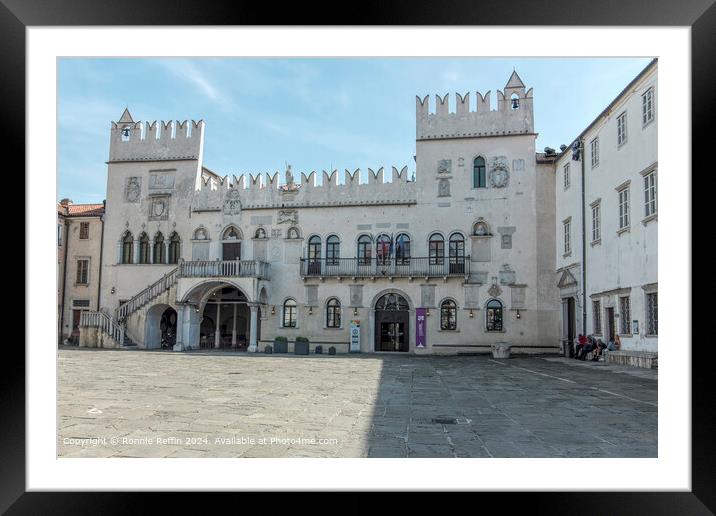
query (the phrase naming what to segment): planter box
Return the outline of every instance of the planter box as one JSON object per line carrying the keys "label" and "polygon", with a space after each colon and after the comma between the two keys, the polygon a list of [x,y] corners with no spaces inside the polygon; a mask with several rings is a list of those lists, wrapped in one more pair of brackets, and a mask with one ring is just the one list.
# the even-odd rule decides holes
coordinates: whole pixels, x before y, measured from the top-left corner
{"label": "planter box", "polygon": [[511,350],[511,345],[506,342],[497,342],[499,343],[492,344],[491,347],[493,358],[500,359],[506,359],[510,358]]}
{"label": "planter box", "polygon": [[273,348],[273,352],[276,353],[287,353],[288,351],[288,345],[287,341],[281,340],[275,340],[274,343]]}
{"label": "planter box", "polygon": [[315,349],[315,354],[322,354],[323,350],[323,349],[321,345],[317,345]]}
{"label": "planter box", "polygon": [[270,345],[266,345],[264,350],[265,354],[272,354],[272,346]]}
{"label": "planter box", "polygon": [[309,342],[303,341],[296,341],[294,345],[294,354],[297,355],[308,355],[309,353]]}

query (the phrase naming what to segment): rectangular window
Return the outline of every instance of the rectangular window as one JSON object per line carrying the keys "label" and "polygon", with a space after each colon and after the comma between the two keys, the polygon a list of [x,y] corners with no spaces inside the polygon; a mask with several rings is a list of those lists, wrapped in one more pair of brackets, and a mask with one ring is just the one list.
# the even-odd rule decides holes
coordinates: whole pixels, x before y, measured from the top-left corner
{"label": "rectangular window", "polygon": [[593,333],[598,334],[602,334],[601,319],[601,302],[598,300],[592,302],[593,316]]}
{"label": "rectangular window", "polygon": [[599,165],[599,137],[593,139],[590,143],[591,157],[591,167],[594,168]]}
{"label": "rectangular window", "polygon": [[630,334],[631,332],[630,324],[631,320],[630,307],[630,300],[629,296],[619,297],[620,315],[620,334]]}
{"label": "rectangular window", "polygon": [[564,229],[564,254],[569,254],[571,251],[571,221],[566,221],[563,223]]}
{"label": "rectangular window", "polygon": [[595,204],[597,205],[592,206],[592,241],[595,242],[601,240],[601,213],[600,204]]}
{"label": "rectangular window", "polygon": [[647,311],[646,315],[647,321],[647,328],[646,330],[648,335],[658,335],[658,295],[655,291],[655,293],[648,293],[646,296],[646,307]]}
{"label": "rectangular window", "polygon": [[570,165],[566,163],[563,168],[564,190],[566,191],[570,186]]}
{"label": "rectangular window", "polygon": [[76,284],[88,284],[89,260],[85,259],[77,259],[77,267]]}
{"label": "rectangular window", "polygon": [[618,116],[617,121],[617,138],[619,147],[626,142],[627,136],[627,123],[626,112],[625,112]]}
{"label": "rectangular window", "polygon": [[78,308],[89,308],[90,304],[90,300],[82,299],[78,300],[73,300],[73,307]]}
{"label": "rectangular window", "polygon": [[656,186],[655,182],[656,178],[655,172],[650,172],[644,176],[645,211],[645,216],[648,217],[656,213]]}
{"label": "rectangular window", "polygon": [[629,188],[624,188],[618,192],[619,198],[619,228],[621,229],[628,228],[630,223],[629,216]]}
{"label": "rectangular window", "polygon": [[654,88],[649,88],[642,96],[642,121],[644,126],[651,122],[654,116],[653,89]]}
{"label": "rectangular window", "polygon": [[62,225],[60,224],[58,224],[57,228],[57,232],[58,246],[61,246],[62,244]]}
{"label": "rectangular window", "polygon": [[89,239],[89,222],[81,222],[80,225],[80,233],[79,238],[85,240],[85,239]]}

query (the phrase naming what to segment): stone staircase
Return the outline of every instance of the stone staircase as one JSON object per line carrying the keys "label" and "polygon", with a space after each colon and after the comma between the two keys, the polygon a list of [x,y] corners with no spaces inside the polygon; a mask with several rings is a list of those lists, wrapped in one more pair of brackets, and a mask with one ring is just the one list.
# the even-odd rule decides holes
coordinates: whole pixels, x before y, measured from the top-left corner
{"label": "stone staircase", "polygon": [[125,324],[128,317],[177,284],[179,267],[177,267],[163,276],[158,280],[141,291],[126,302],[119,306],[115,312],[115,319],[121,324]]}

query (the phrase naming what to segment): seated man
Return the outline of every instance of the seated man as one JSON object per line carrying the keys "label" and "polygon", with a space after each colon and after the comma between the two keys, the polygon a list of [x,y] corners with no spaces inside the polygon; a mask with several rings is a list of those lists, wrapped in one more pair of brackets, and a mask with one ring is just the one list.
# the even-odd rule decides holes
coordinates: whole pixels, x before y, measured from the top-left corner
{"label": "seated man", "polygon": [[581,359],[582,356],[584,351],[584,347],[588,342],[587,338],[583,335],[579,333],[577,345],[576,347],[575,358],[580,359]]}

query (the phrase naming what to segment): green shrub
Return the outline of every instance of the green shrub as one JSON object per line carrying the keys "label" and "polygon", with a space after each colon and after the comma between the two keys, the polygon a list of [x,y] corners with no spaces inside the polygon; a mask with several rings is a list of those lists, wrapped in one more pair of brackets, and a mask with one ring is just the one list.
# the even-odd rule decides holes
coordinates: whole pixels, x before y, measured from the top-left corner
{"label": "green shrub", "polygon": [[287,342],[287,337],[283,336],[278,336],[274,338],[275,343],[276,341],[281,342]]}
{"label": "green shrub", "polygon": [[305,337],[301,336],[297,336],[299,337],[296,337],[295,342],[309,342],[309,339]]}

